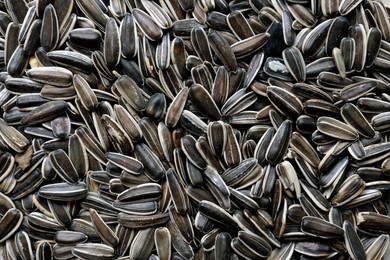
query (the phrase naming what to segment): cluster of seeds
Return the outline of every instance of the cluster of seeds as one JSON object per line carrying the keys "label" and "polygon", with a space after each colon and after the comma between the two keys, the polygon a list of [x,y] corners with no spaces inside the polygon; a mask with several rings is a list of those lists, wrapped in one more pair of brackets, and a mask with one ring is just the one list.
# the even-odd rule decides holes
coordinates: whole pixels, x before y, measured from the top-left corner
{"label": "cluster of seeds", "polygon": [[0,259],[89,259],[93,260],[114,259],[232,259],[358,259],[379,260],[383,258],[390,243],[390,219],[387,206],[390,188],[390,7],[375,0],[44,0],[0,0],[0,105],[2,117],[0,121]]}

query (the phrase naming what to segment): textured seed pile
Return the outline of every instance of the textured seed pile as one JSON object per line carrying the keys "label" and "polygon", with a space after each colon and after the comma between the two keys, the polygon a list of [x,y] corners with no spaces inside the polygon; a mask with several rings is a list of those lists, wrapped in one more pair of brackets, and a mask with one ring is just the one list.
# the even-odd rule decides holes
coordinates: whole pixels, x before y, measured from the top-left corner
{"label": "textured seed pile", "polygon": [[390,188],[390,7],[386,1],[362,0],[32,0],[0,0],[0,186],[0,259],[105,259],[233,259],[357,259],[382,260],[390,242],[390,219],[387,206]]}

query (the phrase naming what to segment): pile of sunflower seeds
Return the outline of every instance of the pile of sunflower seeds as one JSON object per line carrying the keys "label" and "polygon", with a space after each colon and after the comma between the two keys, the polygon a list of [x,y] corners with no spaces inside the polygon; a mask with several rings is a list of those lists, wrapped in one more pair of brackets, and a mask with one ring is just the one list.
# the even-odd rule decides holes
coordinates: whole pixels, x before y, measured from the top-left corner
{"label": "pile of sunflower seeds", "polygon": [[390,190],[390,6],[374,0],[9,0],[0,0],[0,104],[2,117],[0,121],[0,259],[152,259],[356,259],[382,260],[390,242],[390,219],[387,206]]}

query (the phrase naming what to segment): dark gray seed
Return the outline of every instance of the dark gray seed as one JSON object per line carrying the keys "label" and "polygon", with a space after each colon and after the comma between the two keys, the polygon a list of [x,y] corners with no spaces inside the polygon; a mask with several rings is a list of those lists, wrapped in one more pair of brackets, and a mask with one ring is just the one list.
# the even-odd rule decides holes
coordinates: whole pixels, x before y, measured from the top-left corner
{"label": "dark gray seed", "polygon": [[137,159],[141,160],[140,161],[144,166],[144,173],[153,181],[158,181],[164,176],[165,170],[160,159],[159,158],[147,145],[143,144],[136,144],[134,153]]}
{"label": "dark gray seed", "polygon": [[275,134],[275,130],[273,127],[269,127],[258,142],[255,149],[254,153],[254,157],[257,159],[259,164],[263,165],[263,164],[265,161],[266,152],[267,148],[268,148],[274,134]]}
{"label": "dark gray seed", "polygon": [[49,154],[49,159],[53,169],[55,170],[57,174],[67,182],[71,184],[77,183],[79,177],[77,172],[65,151],[60,149],[54,151]]}
{"label": "dark gray seed", "polygon": [[96,231],[104,242],[114,247],[119,243],[119,239],[116,235],[104,221],[100,215],[94,209],[90,209],[90,215],[92,223],[95,227]]}
{"label": "dark gray seed", "polygon": [[57,231],[55,237],[55,242],[61,245],[77,245],[75,244],[86,242],[88,238],[85,234],[81,232],[72,231],[68,231],[62,230],[64,231]]}
{"label": "dark gray seed", "polygon": [[148,228],[146,229],[142,229],[138,232],[133,241],[130,247],[130,251],[129,256],[132,259],[147,259],[150,255],[154,245],[154,236],[155,228]]}
{"label": "dark gray seed", "polygon": [[223,209],[217,205],[209,201],[203,200],[199,203],[199,209],[198,207],[199,212],[200,212],[209,218],[221,224],[222,225],[232,226],[236,226],[237,225],[235,221],[230,214]]}
{"label": "dark gray seed", "polygon": [[303,189],[315,204],[322,210],[326,212],[331,208],[331,205],[321,192],[320,192],[316,189],[311,186],[310,187],[306,181],[300,180],[300,183]]}
{"label": "dark gray seed", "polygon": [[129,77],[127,76],[121,76],[116,80],[115,85],[116,89],[121,95],[135,110],[139,111],[143,111],[145,108],[145,101],[142,95],[141,91],[136,82]]}
{"label": "dark gray seed", "polygon": [[149,15],[140,9],[136,8],[134,8],[132,13],[139,28],[145,35],[146,37],[152,41],[156,41],[162,37],[163,33],[161,29],[153,20]]}
{"label": "dark gray seed", "polygon": [[349,70],[353,68],[355,64],[356,52],[356,42],[354,38],[348,37],[346,37],[342,39],[340,43],[340,47],[344,60],[346,67],[347,70]]}
{"label": "dark gray seed", "polygon": [[22,222],[23,218],[23,214],[19,210],[15,208],[11,208],[3,215],[0,221],[0,242],[3,242],[15,233],[20,226]]}
{"label": "dark gray seed", "polygon": [[293,17],[299,22],[306,27],[310,28],[314,26],[317,22],[317,19],[313,14],[310,9],[309,9],[302,5],[296,4],[290,4],[292,5],[287,5],[288,9]]}
{"label": "dark gray seed", "polygon": [[260,33],[253,36],[234,43],[231,45],[231,49],[238,59],[246,57],[254,53],[259,50],[264,46],[269,46],[265,44],[269,41],[270,37],[270,35],[267,31],[266,33]]}
{"label": "dark gray seed", "polygon": [[232,201],[238,205],[241,205],[246,208],[251,210],[255,210],[259,209],[259,205],[253,199],[239,191],[228,186]]}
{"label": "dark gray seed", "polygon": [[297,198],[301,198],[301,189],[297,175],[297,174],[291,163],[288,161],[284,161],[276,165],[276,172],[283,186],[286,191],[290,196],[294,193],[295,193]]}
{"label": "dark gray seed", "polygon": [[296,81],[301,82],[306,80],[306,65],[303,57],[301,51],[300,53],[299,49],[293,46],[288,48],[284,50],[282,54],[284,62],[291,75],[293,76]]}
{"label": "dark gray seed", "polygon": [[[6,79],[5,84],[7,90],[11,93],[18,94],[29,93],[30,98],[31,94],[38,93],[43,89],[43,84],[30,80],[26,78],[11,78],[13,77]],[[28,102],[27,101],[25,106],[30,107],[36,105],[31,101],[32,103]],[[40,102],[39,106],[40,105],[44,103],[45,102]],[[43,99],[44,101],[48,101],[47,99]],[[17,105],[20,107],[18,103],[17,101]]]}
{"label": "dark gray seed", "polygon": [[217,172],[217,171],[209,166],[208,166],[204,172],[204,174],[206,185],[211,192],[217,200],[219,205],[224,209],[228,209],[231,207],[231,203],[229,198],[230,194],[229,190],[225,183],[221,177]]}
{"label": "dark gray seed", "polygon": [[171,43],[170,36],[169,34],[164,34],[161,40],[158,44],[156,50],[156,64],[159,69],[163,69],[163,70],[168,68],[170,64],[170,60],[171,56],[170,49],[171,48],[170,43]]}
{"label": "dark gray seed", "polygon": [[87,17],[92,20],[94,24],[98,27],[99,30],[104,31],[105,27],[106,24],[109,19],[108,17],[101,8],[103,6],[99,6],[98,2],[91,0],[76,0],[77,5],[80,9],[85,15]]}
{"label": "dark gray seed", "polygon": [[370,29],[367,33],[367,54],[366,58],[365,65],[368,68],[372,66],[380,50],[380,39],[382,38],[382,34],[380,30],[375,27]]}
{"label": "dark gray seed", "polygon": [[299,97],[303,98],[304,99],[318,99],[323,100],[327,102],[331,102],[332,104],[333,100],[332,97],[327,93],[316,86],[311,84],[301,83],[295,83],[292,87],[292,92]]}
{"label": "dark gray seed", "polygon": [[357,131],[352,127],[336,119],[329,117],[320,117],[317,122],[317,126],[319,131],[325,134],[341,140],[353,141],[357,139],[359,135]]}
{"label": "dark gray seed", "polygon": [[120,27],[120,39],[121,49],[122,53],[125,57],[130,58],[135,56],[138,50],[138,39],[137,30],[134,18],[132,14],[126,13],[121,22]]}
{"label": "dark gray seed", "polygon": [[54,200],[48,200],[48,203],[50,211],[57,222],[64,226],[68,226],[72,221],[72,217],[70,214],[69,208],[67,206],[64,202],[52,201]]}
{"label": "dark gray seed", "polygon": [[181,139],[181,147],[187,158],[198,168],[202,170],[206,169],[207,164],[206,163],[199,153],[196,148],[196,140],[193,136],[187,135],[182,138]]}
{"label": "dark gray seed", "polygon": [[319,24],[308,33],[305,37],[302,44],[302,52],[307,55],[310,56],[314,56],[318,54],[321,50],[321,48],[326,40],[327,35],[330,27],[332,23],[332,20],[325,20],[325,21]]}
{"label": "dark gray seed", "polygon": [[313,77],[317,77],[320,73],[326,71],[324,72],[333,71],[335,68],[336,70],[336,64],[334,63],[334,59],[331,57],[325,57],[321,58],[308,64],[306,68],[306,74],[308,78]]}
{"label": "dark gray seed", "polygon": [[295,245],[294,250],[299,253],[307,256],[322,257],[327,257],[334,253],[334,251],[330,245],[329,243],[317,242],[297,242],[299,243],[295,243]]}
{"label": "dark gray seed", "polygon": [[187,194],[185,192],[183,184],[180,182],[176,175],[176,173],[171,167],[166,173],[167,182],[169,191],[170,192],[172,201],[176,211],[180,214],[185,214],[188,210],[189,202]]}
{"label": "dark gray seed", "polygon": [[279,248],[274,249],[269,257],[269,259],[275,260],[278,259],[287,259],[291,258],[294,252],[294,243],[288,243],[283,245]]}
{"label": "dark gray seed", "polygon": [[229,186],[236,187],[237,185],[241,185],[241,182],[252,179],[249,183],[254,184],[252,183],[257,181],[256,177],[261,178],[263,174],[263,170],[261,166],[257,164],[257,162],[254,158],[250,158],[250,159],[243,160],[238,166],[234,167],[231,168],[225,171],[221,176],[225,183]]}
{"label": "dark gray seed", "polygon": [[180,233],[172,222],[170,221],[167,226],[168,229],[171,235],[171,240],[172,246],[181,257],[185,259],[189,259],[193,258],[194,254],[192,247],[188,244],[185,241]]}
{"label": "dark gray seed", "polygon": [[193,242],[194,238],[194,232],[192,224],[192,222],[189,215],[187,214],[181,214],[177,213],[173,206],[169,208],[169,213],[171,221],[175,228],[181,235],[185,241],[185,242],[189,244]]}
{"label": "dark gray seed", "polygon": [[85,183],[80,182],[80,183],[73,185],[66,183],[62,183],[48,184],[41,187],[38,193],[41,197],[48,199],[59,201],[71,201],[81,199],[87,196],[88,193],[87,188]]}
{"label": "dark gray seed", "polygon": [[221,112],[223,115],[230,116],[237,114],[241,112],[256,102],[257,98],[257,97],[253,91],[243,88],[234,93],[225,103],[221,108]]}
{"label": "dark gray seed", "polygon": [[51,101],[43,104],[36,108],[30,112],[25,116],[23,118],[21,121],[22,126],[23,125],[33,125],[49,121],[56,118],[57,117],[63,115],[67,109],[67,103],[63,101]]}
{"label": "dark gray seed", "polygon": [[[12,188],[12,193],[9,194],[11,199],[19,199],[27,195],[33,191],[37,189],[44,180],[38,168],[34,168],[36,169],[29,173],[27,177],[22,180],[23,181],[16,182],[16,185],[11,184],[13,183],[8,183],[11,189]],[[3,183],[3,185],[7,185],[7,178]],[[7,195],[10,191],[4,190],[4,191]],[[16,179],[11,179],[10,181],[14,180]],[[9,175],[8,180],[10,176]]]}
{"label": "dark gray seed", "polygon": [[154,154],[161,160],[163,160],[164,156],[162,148],[160,144],[158,134],[157,127],[153,121],[149,118],[148,117],[144,117],[139,121],[139,125],[141,130],[143,134],[143,136],[146,142]]}
{"label": "dark gray seed", "polygon": [[295,38],[295,33],[292,28],[292,22],[293,24],[292,18],[290,14],[287,10],[283,10],[282,17],[283,35],[284,41],[287,46],[292,46],[294,42]]}
{"label": "dark gray seed", "polygon": [[[335,47],[340,47],[340,43],[343,38],[348,36],[348,29],[350,25],[348,19],[342,16],[335,18],[329,28],[326,39],[325,44],[325,50],[328,55],[330,55]],[[329,1],[329,4],[331,4],[331,1]],[[327,1],[323,1],[321,2],[325,2]]]}
{"label": "dark gray seed", "polygon": [[278,248],[281,246],[280,242],[275,236],[269,229],[266,225],[262,219],[260,219],[259,215],[251,212],[248,210],[244,210],[244,213],[246,217],[247,217],[258,233],[262,235],[268,242]]}
{"label": "dark gray seed", "polygon": [[203,137],[199,137],[196,144],[196,147],[198,151],[206,162],[209,165],[215,169],[219,172],[223,171],[222,170],[222,169],[217,158],[215,157],[211,148],[208,141],[207,141],[205,137],[201,136]]}
{"label": "dark gray seed", "polygon": [[114,250],[115,249],[110,246],[104,244],[96,243],[82,243],[84,244],[79,244],[75,246],[71,249],[72,254],[77,257],[87,259],[92,259],[101,260],[114,259]]}
{"label": "dark gray seed", "polygon": [[18,41],[18,35],[21,29],[19,24],[17,23],[13,23],[13,22],[8,24],[6,34],[5,32],[5,37],[4,56],[4,63],[7,65],[10,59],[14,52],[17,48],[19,44]]}
{"label": "dark gray seed", "polygon": [[44,50],[49,51],[54,50],[59,40],[59,35],[60,31],[59,26],[56,10],[54,9],[53,5],[49,4],[45,9],[43,16],[40,37],[41,46],[42,46]]}
{"label": "dark gray seed", "polygon": [[193,104],[197,110],[199,112],[207,117],[211,120],[215,121],[220,119],[221,118],[221,114],[217,106],[211,96],[206,90],[204,87],[198,84],[195,84],[189,88],[189,96]]}
{"label": "dark gray seed", "polygon": [[262,257],[268,257],[271,253],[271,247],[269,243],[264,239],[263,238],[252,233],[247,231],[239,231],[238,236],[239,240],[250,248],[256,251]]}
{"label": "dark gray seed", "polygon": [[345,86],[340,92],[340,97],[346,102],[355,100],[363,96],[377,87],[378,83],[376,81],[372,80],[367,80],[369,81],[363,81],[359,82],[349,85]]}
{"label": "dark gray seed", "polygon": [[226,133],[226,144],[224,154],[224,159],[226,163],[229,167],[233,167],[239,165],[242,159],[242,157],[238,142],[236,135],[235,135],[232,127],[228,124],[225,125]]}
{"label": "dark gray seed", "polygon": [[121,51],[121,47],[119,29],[116,22],[113,18],[110,18],[106,24],[105,30],[105,34],[103,52],[106,63],[109,68],[115,67],[119,63],[120,59]]}
{"label": "dark gray seed", "polygon": [[162,122],[160,122],[158,126],[158,134],[161,146],[163,150],[164,155],[167,162],[172,162],[173,160],[173,154],[174,146],[172,134],[171,132],[166,125]]}
{"label": "dark gray seed", "polygon": [[317,118],[323,116],[330,116],[338,118],[339,116],[339,108],[334,105],[331,103],[318,99],[310,99],[310,100],[305,101],[303,111],[308,115]]}
{"label": "dark gray seed", "polygon": [[49,242],[43,241],[39,243],[36,249],[36,253],[35,256],[37,260],[52,259],[54,258],[52,248]]}
{"label": "dark gray seed", "polygon": [[146,228],[158,226],[162,224],[164,224],[168,222],[170,218],[168,213],[159,213],[152,215],[147,216],[131,215],[122,212],[118,214],[118,222],[123,226],[130,228]]}
{"label": "dark gray seed", "polygon": [[327,215],[322,211],[321,211],[309,200],[308,196],[304,193],[302,193],[300,198],[299,199],[300,204],[306,215],[315,217],[323,219],[326,219]]}
{"label": "dark gray seed", "polygon": [[115,121],[113,117],[106,115],[108,114],[104,114],[101,118],[102,124],[107,132],[108,138],[111,142],[117,152],[125,154],[128,154],[132,152],[134,148],[134,146],[130,138],[126,133],[124,129],[120,126],[118,122]]}
{"label": "dark gray seed", "polygon": [[355,228],[353,226],[350,222],[346,221],[345,220],[343,224],[344,234],[344,239],[346,247],[347,250],[351,258],[356,259],[362,260],[366,259],[366,254],[364,248],[360,239],[356,232]]}
{"label": "dark gray seed", "polygon": [[226,146],[227,136],[226,129],[224,124],[221,120],[216,122],[212,122],[208,125],[207,130],[207,135],[209,143],[214,155],[218,156],[222,156]]}
{"label": "dark gray seed", "polygon": [[172,26],[172,21],[166,10],[156,3],[151,1],[144,1],[143,4],[145,8],[145,9],[158,26],[163,29],[170,29]]}
{"label": "dark gray seed", "polygon": [[390,39],[390,29],[389,31],[390,24],[387,18],[386,19],[387,15],[386,14],[387,12],[384,5],[377,3],[373,3],[374,7],[372,11],[375,12],[376,21],[378,25],[378,26],[381,31],[383,35],[383,39],[387,41]]}
{"label": "dark gray seed", "polygon": [[231,250],[230,247],[231,239],[232,239],[229,233],[226,232],[222,232],[218,234],[215,239],[215,250],[214,248],[215,259],[225,259],[230,257]]}
{"label": "dark gray seed", "polygon": [[266,152],[266,160],[271,163],[275,165],[281,161],[283,157],[287,150],[289,141],[290,141],[292,130],[292,124],[290,120],[285,120],[280,126],[276,132],[269,145]]}
{"label": "dark gray seed", "polygon": [[7,64],[7,71],[10,76],[17,77],[21,77],[21,76],[26,68],[28,63],[28,55],[24,52],[23,47],[23,45],[19,45],[14,51]]}
{"label": "dark gray seed", "polygon": [[329,222],[319,218],[308,216],[306,216],[302,218],[301,226],[301,230],[305,233],[315,237],[319,237],[324,239],[328,239],[339,238],[344,235],[344,232],[342,228]]}
{"label": "dark gray seed", "polygon": [[351,37],[355,40],[356,44],[356,48],[355,59],[354,68],[359,72],[360,72],[364,69],[365,61],[366,63],[367,49],[367,36],[364,28],[363,25],[359,24],[360,25],[355,25],[350,27],[349,32],[350,37]]}
{"label": "dark gray seed", "polygon": [[47,58],[48,56],[49,60],[55,64],[68,68],[71,70],[80,71],[80,72],[89,73],[91,72],[93,68],[93,64],[91,59],[87,56],[83,54],[77,52],[64,50],[54,50],[47,53]]}
{"label": "dark gray seed", "polygon": [[209,42],[207,38],[207,34],[206,33],[202,27],[195,27],[191,32],[191,41],[192,45],[198,56],[200,58],[204,61],[207,61],[212,62],[212,56],[210,47]]}
{"label": "dark gray seed", "polygon": [[123,106],[117,104],[113,106],[116,113],[116,117],[117,117],[119,122],[123,128],[129,136],[133,140],[137,141],[142,138],[142,132],[136,120]]}
{"label": "dark gray seed", "polygon": [[3,2],[8,14],[10,14],[13,21],[18,23],[22,23],[25,16],[26,16],[28,9],[28,7],[24,1],[15,1],[7,0]]}
{"label": "dark gray seed", "polygon": [[245,17],[241,12],[237,11],[231,11],[227,17],[227,22],[232,32],[240,39],[245,39],[251,37],[255,35],[253,31]]}
{"label": "dark gray seed", "polygon": [[341,108],[340,112],[342,117],[343,117],[344,121],[351,125],[353,127],[362,135],[369,138],[373,138],[375,136],[375,132],[372,126],[371,125],[357,107],[351,103],[347,103]]}
{"label": "dark gray seed", "polygon": [[369,259],[373,259],[375,258],[380,259],[387,251],[388,246],[389,242],[389,237],[386,235],[382,235],[375,239],[375,240],[366,250],[366,258]]}
{"label": "dark gray seed", "polygon": [[236,237],[232,239],[231,244],[231,248],[240,256],[245,259],[255,259],[263,257],[258,253],[260,252],[255,251],[251,248]]}
{"label": "dark gray seed", "polygon": [[136,175],[140,175],[143,170],[143,164],[139,161],[132,157],[128,156],[118,153],[108,152],[106,155],[107,160],[112,163],[126,171]]}
{"label": "dark gray seed", "polygon": [[176,37],[172,41],[170,49],[171,61],[173,65],[173,66],[177,72],[182,78],[186,78],[188,71],[186,67],[187,54],[186,54],[184,41],[180,38]]}
{"label": "dark gray seed", "polygon": [[60,87],[65,87],[69,86],[72,82],[73,77],[73,73],[69,70],[61,67],[57,67],[51,66],[53,67],[38,67],[32,68],[26,72],[27,76],[28,76],[33,80],[44,84],[48,84]]}
{"label": "dark gray seed", "polygon": [[157,252],[158,255],[161,260],[167,260],[171,259],[171,236],[169,230],[165,227],[160,227],[155,229],[154,240]]}
{"label": "dark gray seed", "polygon": [[331,200],[332,205],[336,207],[342,206],[352,200],[361,194],[365,188],[366,184],[360,177],[359,175],[354,174],[345,179],[338,189],[337,193]]}
{"label": "dark gray seed", "polygon": [[293,132],[290,142],[290,146],[304,159],[313,166],[317,167],[320,161],[320,159],[317,153],[306,138],[297,132]]}
{"label": "dark gray seed", "polygon": [[65,115],[57,117],[51,121],[51,125],[53,133],[54,136],[59,138],[62,139],[67,138],[69,135],[71,131],[71,123],[69,118],[67,114],[65,114]]}
{"label": "dark gray seed", "polygon": [[220,33],[216,31],[211,31],[208,35],[209,42],[211,47],[217,56],[228,70],[234,73],[237,69],[237,62],[234,54],[228,42],[223,37]]}
{"label": "dark gray seed", "polygon": [[342,0],[340,3],[339,7],[338,9],[341,15],[346,15],[350,12],[354,10],[362,1],[360,0]]}
{"label": "dark gray seed", "polygon": [[76,130],[76,134],[84,145],[85,149],[100,162],[104,164],[108,163],[107,162],[107,158],[105,157],[104,150],[90,129],[86,127],[81,127]]}
{"label": "dark gray seed", "polygon": [[252,58],[249,65],[245,79],[244,83],[242,84],[246,87],[250,86],[254,79],[257,75],[262,65],[264,59],[264,55],[261,51],[261,53],[255,54]]}
{"label": "dark gray seed", "polygon": [[263,68],[264,72],[265,73],[269,76],[284,81],[293,81],[293,77],[291,75],[289,71],[284,63],[283,59],[279,58],[272,57],[268,57],[265,63]]}

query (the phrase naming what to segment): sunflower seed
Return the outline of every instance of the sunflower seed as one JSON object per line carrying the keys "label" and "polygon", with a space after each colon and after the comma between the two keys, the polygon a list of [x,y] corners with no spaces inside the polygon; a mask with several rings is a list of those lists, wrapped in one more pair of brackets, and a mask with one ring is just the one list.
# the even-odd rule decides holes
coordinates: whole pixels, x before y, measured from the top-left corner
{"label": "sunflower seed", "polygon": [[366,255],[362,244],[360,239],[357,234],[355,229],[350,222],[346,221],[344,221],[343,225],[344,233],[344,237],[347,250],[350,256],[351,257],[357,259],[366,259]]}
{"label": "sunflower seed", "polygon": [[[332,118],[328,117],[320,117],[317,122],[317,126],[320,131],[325,134],[342,140],[353,141],[357,139],[358,137],[358,132],[353,128],[342,122]],[[335,135],[336,131],[339,134]]]}
{"label": "sunflower seed", "polygon": [[94,259],[112,259],[114,256],[114,249],[110,246],[102,244],[96,243],[82,243],[84,244],[79,244],[75,246],[70,250],[72,250],[72,254],[77,257],[89,259],[93,258]]}
{"label": "sunflower seed", "polygon": [[54,5],[49,4],[45,9],[43,16],[42,22],[41,33],[40,32],[41,46],[47,51],[49,51],[53,50],[56,46],[59,40],[59,27],[57,15],[56,11],[53,6]]}

